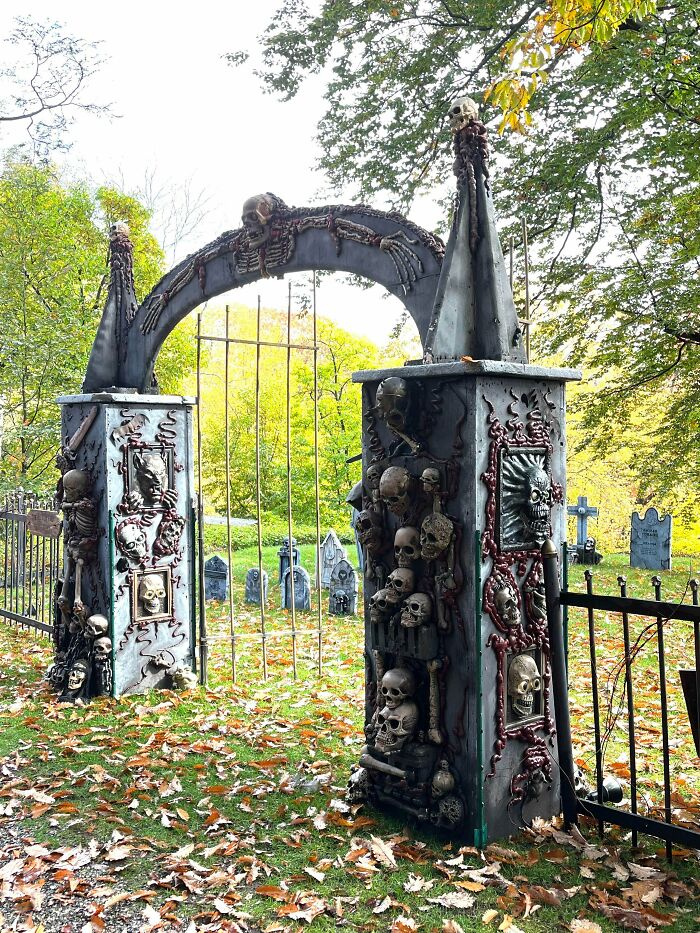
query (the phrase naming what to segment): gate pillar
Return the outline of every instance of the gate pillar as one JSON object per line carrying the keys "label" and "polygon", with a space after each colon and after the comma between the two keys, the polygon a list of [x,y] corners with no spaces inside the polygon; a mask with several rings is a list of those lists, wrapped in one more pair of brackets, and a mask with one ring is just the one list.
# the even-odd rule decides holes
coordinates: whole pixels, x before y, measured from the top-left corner
{"label": "gate pillar", "polygon": [[178,396],[140,395],[117,390],[58,398],[62,411],[62,448],[58,460],[62,475],[59,485],[64,519],[64,582],[57,600],[56,662],[49,675],[65,701],[84,701],[95,695],[140,693],[154,687],[173,687],[194,665],[194,591],[192,413],[193,400]]}

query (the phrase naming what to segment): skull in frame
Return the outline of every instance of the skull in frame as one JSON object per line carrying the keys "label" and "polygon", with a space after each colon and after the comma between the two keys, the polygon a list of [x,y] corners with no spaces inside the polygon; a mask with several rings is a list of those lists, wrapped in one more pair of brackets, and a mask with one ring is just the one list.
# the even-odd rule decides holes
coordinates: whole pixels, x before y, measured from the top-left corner
{"label": "skull in frame", "polygon": [[152,573],[143,575],[139,582],[138,589],[138,605],[143,615],[152,616],[162,614],[164,611],[166,596],[166,589],[162,574],[158,573]]}
{"label": "skull in frame", "polygon": [[537,466],[533,466],[525,473],[525,509],[530,529],[537,542],[541,544],[548,533],[548,527],[550,512],[552,505],[552,486],[550,478],[544,470]]}
{"label": "skull in frame", "polygon": [[540,693],[542,682],[540,672],[534,659],[530,654],[521,654],[514,657],[510,662],[508,669],[507,689],[513,712],[517,718],[529,717],[533,714],[535,695]]}

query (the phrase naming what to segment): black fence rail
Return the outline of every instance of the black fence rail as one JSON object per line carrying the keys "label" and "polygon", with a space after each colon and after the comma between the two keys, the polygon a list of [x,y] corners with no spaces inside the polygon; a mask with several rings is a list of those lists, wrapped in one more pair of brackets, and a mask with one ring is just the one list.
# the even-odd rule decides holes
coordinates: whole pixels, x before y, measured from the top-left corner
{"label": "black fence rail", "polygon": [[[693,742],[700,757],[700,610],[697,581],[689,580],[682,601],[663,599],[661,577],[652,577],[653,599],[628,596],[626,577],[618,576],[618,594],[606,595],[594,593],[594,573],[585,571],[586,592],[560,591],[556,571],[556,555],[543,550],[550,630],[562,630],[562,608],[577,608],[585,611],[585,623],[571,612],[568,622],[569,658],[573,661],[572,639],[578,639],[577,668],[561,676],[560,692],[569,691],[569,710],[580,715],[574,731],[577,746],[590,734],[589,720],[592,716],[594,779],[592,793],[584,794],[575,779],[571,739],[559,734],[564,815],[570,823],[581,813],[596,819],[601,835],[607,822],[631,830],[633,846],[641,833],[664,840],[668,859],[672,858],[672,845],[700,850],[700,811],[694,812],[690,803],[685,804],[675,765],[689,763],[678,751]],[[618,807],[611,805],[615,796],[610,777],[622,777],[627,794]],[[606,776],[606,752],[615,748],[617,770]],[[643,750],[645,755],[643,771],[639,759]]]}
{"label": "black fence rail", "polygon": [[56,502],[52,497],[42,498],[19,490],[5,496],[0,511],[0,618],[51,635],[54,629],[53,618],[54,593],[60,572],[62,546],[61,541],[61,524]]}

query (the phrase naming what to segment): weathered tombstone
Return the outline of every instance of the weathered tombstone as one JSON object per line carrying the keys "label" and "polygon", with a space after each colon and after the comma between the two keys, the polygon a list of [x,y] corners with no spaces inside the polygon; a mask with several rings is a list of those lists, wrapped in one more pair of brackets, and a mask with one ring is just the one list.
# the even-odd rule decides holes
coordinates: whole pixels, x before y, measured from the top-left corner
{"label": "weathered tombstone", "polygon": [[228,589],[228,579],[229,571],[228,566],[224,560],[215,555],[205,562],[204,569],[205,600],[226,600]]}
{"label": "weathered tombstone", "polygon": [[356,612],[358,587],[357,574],[348,560],[343,558],[334,567],[331,576],[329,587],[329,613],[335,615],[354,615]]}
{"label": "weathered tombstone", "polygon": [[[278,573],[279,579],[278,581],[280,585],[283,583],[284,577],[287,570],[290,566],[290,549],[289,538],[285,537],[282,545],[278,551],[279,566]],[[298,565],[300,561],[299,548],[298,550],[296,539],[292,538],[292,554],[291,563]]]}
{"label": "weathered tombstone", "polygon": [[304,611],[310,609],[310,578],[308,573],[304,567],[296,566],[293,568],[286,568],[281,595],[281,609],[291,609],[292,603],[292,587],[293,587],[294,609]]}
{"label": "weathered tombstone", "polygon": [[338,537],[334,529],[330,529],[323,541],[320,548],[321,570],[321,586],[324,590],[329,588],[333,569],[340,560],[347,559],[347,554]]}
{"label": "weathered tombstone", "polygon": [[[245,594],[244,598],[246,603],[259,605],[261,601],[261,590],[260,573],[259,568],[252,568],[247,571],[245,582]],[[267,601],[268,578],[267,571],[262,570],[262,595],[263,603]]]}
{"label": "weathered tombstone", "polygon": [[635,511],[632,515],[630,545],[630,566],[645,569],[671,569],[672,519],[670,513],[661,519],[655,507],[649,507],[643,517]]}
{"label": "weathered tombstone", "polygon": [[588,537],[587,522],[589,517],[597,517],[599,512],[598,508],[589,506],[587,502],[587,497],[583,496],[579,496],[576,504],[567,506],[567,514],[577,517],[577,538],[576,543],[577,551],[584,548]]}

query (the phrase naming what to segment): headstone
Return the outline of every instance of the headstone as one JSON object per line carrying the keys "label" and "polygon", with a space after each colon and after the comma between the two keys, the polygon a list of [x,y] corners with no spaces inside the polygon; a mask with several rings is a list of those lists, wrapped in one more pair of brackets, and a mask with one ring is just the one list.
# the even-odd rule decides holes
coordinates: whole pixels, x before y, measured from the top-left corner
{"label": "headstone", "polygon": [[[279,564],[278,581],[280,585],[283,583],[285,573],[290,565],[290,551],[289,538],[285,537],[282,545],[278,551]],[[296,539],[292,538],[292,563],[297,566],[300,561],[299,551],[297,544]]]}
{"label": "headstone", "polygon": [[308,573],[304,567],[296,566],[292,569],[288,567],[285,573],[282,589],[281,609],[291,609],[292,603],[292,594],[291,590],[293,584],[294,608],[302,611],[310,609],[310,578]]}
{"label": "headstone", "polygon": [[670,514],[661,519],[656,508],[650,507],[642,518],[639,513],[634,512],[632,516],[630,546],[630,566],[645,569],[671,569],[672,518]]}
{"label": "headstone", "polygon": [[341,544],[335,531],[332,528],[327,534],[322,543],[320,548],[321,568],[321,586],[325,589],[329,588],[333,569],[340,560],[347,559],[347,555],[345,550]]}
{"label": "headstone", "polygon": [[[261,596],[260,573],[259,568],[252,568],[247,571],[245,582],[245,594],[244,598],[246,603],[259,605],[261,601]],[[267,601],[268,577],[267,571],[262,570],[262,586],[263,602]]]}
{"label": "headstone", "polygon": [[589,517],[597,517],[599,511],[597,507],[588,506],[587,497],[583,496],[579,496],[576,504],[567,506],[567,513],[577,517],[577,539],[576,544],[577,548],[583,548],[588,537],[587,522]]}
{"label": "headstone", "polygon": [[218,600],[222,601],[226,599],[228,588],[228,566],[219,556],[214,556],[207,560],[204,566],[204,576],[205,600]]}
{"label": "headstone", "polygon": [[356,612],[358,585],[356,572],[347,559],[342,559],[333,567],[329,588],[329,613],[335,615],[354,615]]}

